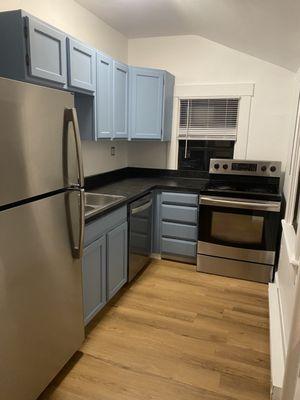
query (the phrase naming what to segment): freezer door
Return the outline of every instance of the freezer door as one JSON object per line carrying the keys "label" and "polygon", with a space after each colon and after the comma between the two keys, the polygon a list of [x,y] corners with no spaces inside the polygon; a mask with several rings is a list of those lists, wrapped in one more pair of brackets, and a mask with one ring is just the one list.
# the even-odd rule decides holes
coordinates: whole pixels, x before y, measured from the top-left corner
{"label": "freezer door", "polygon": [[79,192],[67,192],[0,212],[0,319],[1,323],[0,334],[0,397],[8,400],[32,400],[36,398],[80,346],[84,338],[82,296],[81,259],[73,256],[72,239],[80,236],[79,215]]}
{"label": "freezer door", "polygon": [[7,79],[0,78],[0,168],[1,174],[0,197],[0,207],[21,200],[54,191],[78,182],[78,171],[74,129],[74,123],[64,123],[65,117],[65,110],[74,107],[74,97],[71,93]]}

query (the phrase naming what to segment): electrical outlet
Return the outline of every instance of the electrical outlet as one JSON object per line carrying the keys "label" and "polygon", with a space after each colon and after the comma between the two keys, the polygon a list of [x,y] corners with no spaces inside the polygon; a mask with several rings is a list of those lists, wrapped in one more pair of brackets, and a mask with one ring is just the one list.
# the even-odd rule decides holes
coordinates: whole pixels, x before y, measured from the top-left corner
{"label": "electrical outlet", "polygon": [[116,150],[115,146],[112,146],[111,149],[111,156],[115,156],[116,152]]}

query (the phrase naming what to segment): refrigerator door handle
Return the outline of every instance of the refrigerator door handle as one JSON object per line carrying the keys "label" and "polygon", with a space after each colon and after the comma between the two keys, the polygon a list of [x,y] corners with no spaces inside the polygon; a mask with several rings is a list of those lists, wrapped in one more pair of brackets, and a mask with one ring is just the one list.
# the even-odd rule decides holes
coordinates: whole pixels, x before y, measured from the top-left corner
{"label": "refrigerator door handle", "polygon": [[78,170],[78,182],[77,184],[73,184],[70,186],[75,187],[84,187],[84,180],[83,165],[82,154],[81,143],[79,126],[77,117],[77,113],[75,108],[71,108],[69,109],[65,109],[64,117],[65,119],[64,124],[66,131],[70,122],[71,124],[72,122],[74,135],[76,150],[77,168]]}
{"label": "refrigerator door handle", "polygon": [[79,215],[79,229],[78,242],[77,246],[75,243],[73,250],[73,254],[75,258],[81,258],[83,254],[84,235],[85,215],[85,200],[84,189],[82,188],[80,189],[79,190],[79,206],[80,210]]}
{"label": "refrigerator door handle", "polygon": [[[68,223],[69,233],[73,258],[81,258],[83,254],[84,236],[85,214],[85,192],[83,188],[77,189],[79,188],[69,188],[67,193],[66,202],[66,211]],[[75,213],[79,215],[79,220],[75,221],[75,226],[79,228],[74,229],[74,225],[73,223],[74,219],[72,211],[73,207],[71,205],[73,203],[74,195],[77,197],[76,203],[78,207],[78,198],[79,200],[79,213]]]}

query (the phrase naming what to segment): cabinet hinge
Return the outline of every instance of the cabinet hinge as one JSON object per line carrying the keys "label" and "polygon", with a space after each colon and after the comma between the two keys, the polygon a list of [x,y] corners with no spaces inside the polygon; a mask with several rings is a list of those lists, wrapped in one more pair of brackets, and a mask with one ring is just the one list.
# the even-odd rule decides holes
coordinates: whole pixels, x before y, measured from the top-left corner
{"label": "cabinet hinge", "polygon": [[24,25],[24,34],[25,38],[28,38],[28,30],[27,25]]}
{"label": "cabinet hinge", "polygon": [[28,54],[26,54],[25,59],[26,65],[29,66],[30,64],[30,58]]}

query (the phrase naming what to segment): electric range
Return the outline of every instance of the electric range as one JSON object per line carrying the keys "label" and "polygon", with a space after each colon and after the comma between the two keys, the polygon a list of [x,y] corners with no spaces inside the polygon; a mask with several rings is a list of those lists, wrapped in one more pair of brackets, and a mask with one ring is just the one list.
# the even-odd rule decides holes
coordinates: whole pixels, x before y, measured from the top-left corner
{"label": "electric range", "polygon": [[222,275],[261,282],[269,282],[273,280],[275,262],[280,228],[281,212],[281,201],[280,186],[281,162],[254,161],[219,159],[210,159],[210,178],[205,191],[200,197],[197,265],[198,271]]}

